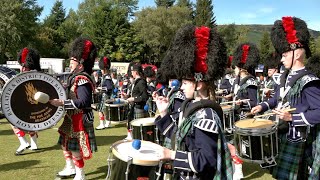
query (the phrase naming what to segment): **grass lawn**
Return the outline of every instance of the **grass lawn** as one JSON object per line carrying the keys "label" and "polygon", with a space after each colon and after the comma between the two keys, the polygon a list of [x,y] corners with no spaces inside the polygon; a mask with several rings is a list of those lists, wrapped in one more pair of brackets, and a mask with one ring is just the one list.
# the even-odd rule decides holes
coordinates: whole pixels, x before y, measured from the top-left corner
{"label": "grass lawn", "polygon": [[[8,180],[12,178],[15,180],[51,180],[55,179],[55,175],[58,171],[62,170],[65,164],[61,148],[57,145],[58,135],[57,129],[62,121],[60,121],[56,127],[39,132],[38,144],[40,149],[41,150],[35,151],[26,150],[22,156],[15,156],[14,153],[19,145],[19,141],[13,133],[9,124],[6,119],[0,119],[0,150],[1,154],[0,163],[0,180],[6,179]],[[96,180],[105,179],[107,172],[107,158],[111,144],[126,137],[126,128],[125,124],[117,124],[119,125],[114,125],[110,128],[105,130],[95,131],[98,145],[98,152],[94,153],[92,159],[85,161],[85,166],[86,178],[89,180]],[[243,168],[245,177],[245,179],[261,179],[263,180],[272,179],[270,175],[267,171],[260,168],[259,165],[250,163],[245,163]],[[95,127],[99,124],[97,112],[95,115]]]}

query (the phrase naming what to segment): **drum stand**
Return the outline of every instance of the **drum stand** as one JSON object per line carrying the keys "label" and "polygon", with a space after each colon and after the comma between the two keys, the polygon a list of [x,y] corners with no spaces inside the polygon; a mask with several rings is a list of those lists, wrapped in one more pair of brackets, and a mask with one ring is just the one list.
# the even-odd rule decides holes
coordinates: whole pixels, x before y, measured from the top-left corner
{"label": "drum stand", "polygon": [[158,130],[157,126],[155,127],[156,137],[156,143],[159,144]]}
{"label": "drum stand", "polygon": [[112,163],[115,159],[111,158],[113,159],[110,158],[112,154],[112,150],[114,146],[112,146],[114,145],[110,146],[109,153],[107,160],[108,172],[107,173],[106,180],[109,180],[107,179],[111,178]]}
{"label": "drum stand", "polygon": [[161,159],[159,163],[159,168],[158,172],[155,173],[157,176],[156,180],[159,180],[161,176],[161,173],[163,162]]}
{"label": "drum stand", "polygon": [[275,160],[275,156],[274,158],[273,156],[269,158],[265,157],[265,163],[260,164],[261,169],[262,168],[266,168],[274,166],[278,165],[277,164]]}
{"label": "drum stand", "polygon": [[129,170],[131,163],[132,165],[133,159],[132,157],[128,157],[128,160],[125,174],[126,180],[129,180],[129,176],[130,168]]}
{"label": "drum stand", "polygon": [[143,124],[140,124],[140,132],[141,140],[145,140],[143,138]]}

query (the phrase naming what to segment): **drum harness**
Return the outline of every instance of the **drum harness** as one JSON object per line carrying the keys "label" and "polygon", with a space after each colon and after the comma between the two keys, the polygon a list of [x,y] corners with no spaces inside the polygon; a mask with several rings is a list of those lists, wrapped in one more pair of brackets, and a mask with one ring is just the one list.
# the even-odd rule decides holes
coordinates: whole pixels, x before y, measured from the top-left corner
{"label": "drum harness", "polygon": [[[191,115],[197,111],[198,110],[204,108],[211,108],[216,111],[217,115],[221,120],[223,116],[223,112],[220,106],[210,100],[203,100],[192,103],[191,106],[188,106],[193,99],[187,99],[182,103],[181,108],[181,110],[179,116],[178,129],[180,129],[182,125],[184,120],[190,115]],[[181,140],[185,138],[183,136],[180,140],[176,138],[178,134],[177,132],[175,137],[174,135],[172,141],[172,146],[175,151],[178,149],[178,144],[182,145],[181,144]],[[219,128],[220,129],[222,130],[222,126],[220,121],[217,121]],[[160,175],[161,169],[162,163],[157,174],[158,175]],[[189,173],[191,172],[187,172],[187,180],[189,177]],[[175,170],[173,168],[173,174],[175,174]],[[159,176],[158,176],[157,180],[161,177]],[[218,170],[220,168],[217,168],[217,172]],[[196,176],[196,174],[193,175]]]}
{"label": "drum harness", "polygon": [[[303,72],[293,77],[292,80],[288,81],[287,80],[289,72],[289,70],[286,70],[282,75],[280,81],[280,96],[279,94],[277,109],[289,108],[290,106],[290,102],[287,101],[287,96],[292,87],[296,84],[296,82],[304,76],[310,74],[310,72],[308,71],[301,71]],[[280,120],[278,116],[276,116],[276,123],[280,125],[282,124],[283,126],[281,127],[285,128],[289,128],[289,123],[285,121],[281,120]],[[301,139],[297,141],[294,141],[287,139],[291,142],[302,142],[306,141],[307,135],[310,131],[310,126],[307,126],[306,131],[306,137]]]}

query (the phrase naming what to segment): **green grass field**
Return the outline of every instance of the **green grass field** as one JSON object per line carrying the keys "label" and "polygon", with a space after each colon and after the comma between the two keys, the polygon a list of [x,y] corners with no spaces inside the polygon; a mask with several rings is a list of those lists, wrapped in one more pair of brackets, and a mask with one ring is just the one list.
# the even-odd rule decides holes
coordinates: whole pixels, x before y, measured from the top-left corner
{"label": "green grass field", "polygon": [[[19,146],[19,142],[6,119],[0,119],[0,150],[1,154],[0,163],[0,180],[6,179],[8,180],[12,178],[15,180],[51,180],[55,179],[55,175],[58,171],[62,170],[65,164],[61,148],[57,145],[58,135],[57,128],[62,121],[59,122],[58,125],[50,129],[39,132],[39,136],[38,143],[40,150],[36,151],[26,150],[22,156],[15,156],[14,153]],[[96,180],[105,179],[107,172],[107,158],[111,144],[126,137],[126,128],[125,124],[117,124],[108,129],[97,131],[95,131],[98,145],[98,152],[94,153],[92,159],[85,161],[85,168],[86,178],[89,180]],[[266,180],[272,179],[268,171],[260,168],[259,165],[250,163],[245,163],[243,169],[244,171],[245,179],[259,179]],[[95,127],[99,124],[97,112],[95,115]]]}

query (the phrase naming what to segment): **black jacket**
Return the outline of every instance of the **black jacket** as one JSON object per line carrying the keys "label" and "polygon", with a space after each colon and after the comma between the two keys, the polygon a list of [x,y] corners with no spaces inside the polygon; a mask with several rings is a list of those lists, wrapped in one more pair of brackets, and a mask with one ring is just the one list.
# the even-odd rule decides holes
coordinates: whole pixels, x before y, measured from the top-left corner
{"label": "black jacket", "polygon": [[143,109],[148,99],[147,86],[147,84],[146,80],[139,78],[135,80],[133,89],[132,90],[131,97],[134,97],[134,101],[135,105],[136,108]]}

